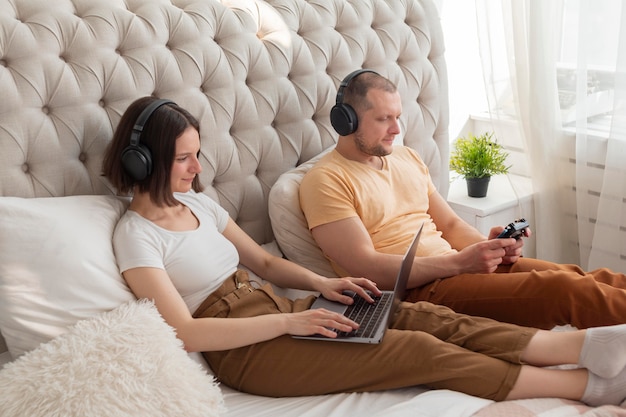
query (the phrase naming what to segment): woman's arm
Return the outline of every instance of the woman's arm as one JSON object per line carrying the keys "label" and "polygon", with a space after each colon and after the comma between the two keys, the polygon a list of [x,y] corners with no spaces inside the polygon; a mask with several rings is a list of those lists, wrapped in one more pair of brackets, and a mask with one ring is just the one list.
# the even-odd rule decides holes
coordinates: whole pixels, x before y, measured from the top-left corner
{"label": "woman's arm", "polygon": [[342,291],[347,290],[354,291],[369,301],[373,301],[365,290],[371,291],[378,294],[379,290],[372,281],[364,278],[331,279],[321,276],[286,259],[274,256],[263,249],[238,226],[231,218],[223,233],[225,237],[235,245],[240,257],[240,262],[261,277],[283,288],[290,288],[319,291],[327,298],[346,303],[353,302],[352,298],[342,295]]}
{"label": "woman's arm", "polygon": [[123,276],[136,297],[154,300],[156,306],[165,321],[176,330],[178,338],[182,340],[187,351],[210,351],[231,349],[264,341],[286,334],[307,335],[319,333],[332,338],[337,335],[327,328],[336,328],[347,332],[359,326],[339,314],[323,310],[309,310],[301,313],[281,314],[271,314],[248,318],[193,318],[182,298],[175,288],[166,272],[162,269],[141,267],[124,271]]}

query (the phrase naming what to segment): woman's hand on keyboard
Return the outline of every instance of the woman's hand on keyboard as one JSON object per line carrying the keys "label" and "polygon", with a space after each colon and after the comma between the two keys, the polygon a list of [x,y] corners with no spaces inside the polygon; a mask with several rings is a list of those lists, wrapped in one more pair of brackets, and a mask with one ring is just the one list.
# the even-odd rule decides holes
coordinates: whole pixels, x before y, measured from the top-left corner
{"label": "woman's hand on keyboard", "polygon": [[287,326],[286,333],[299,336],[306,336],[318,334],[332,338],[336,338],[338,332],[351,332],[359,328],[358,324],[341,314],[321,308],[306,310],[301,312],[284,314],[278,315],[286,320]]}
{"label": "woman's hand on keyboard", "polygon": [[321,288],[318,289],[324,297],[330,300],[337,301],[349,305],[355,302],[349,292],[358,294],[370,303],[375,302],[371,295],[378,296],[382,293],[381,292],[373,281],[363,278],[346,277],[344,278],[326,278],[321,284]]}

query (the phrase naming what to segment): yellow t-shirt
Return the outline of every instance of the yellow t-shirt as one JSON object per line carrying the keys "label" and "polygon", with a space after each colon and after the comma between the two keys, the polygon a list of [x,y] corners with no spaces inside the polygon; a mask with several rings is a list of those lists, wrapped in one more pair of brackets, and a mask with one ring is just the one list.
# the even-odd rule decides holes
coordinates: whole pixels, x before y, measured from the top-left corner
{"label": "yellow t-shirt", "polygon": [[[300,203],[307,220],[309,228],[352,217],[359,217],[368,231],[376,250],[383,253],[404,254],[420,224],[425,222],[416,256],[428,256],[445,254],[454,251],[438,230],[428,213],[429,195],[436,190],[427,167],[416,152],[410,148],[402,146],[396,146],[391,154],[383,158],[383,170],[378,170],[359,162],[348,160],[334,150],[324,157],[304,176],[300,188]],[[347,273],[333,263],[333,267],[341,276]]]}

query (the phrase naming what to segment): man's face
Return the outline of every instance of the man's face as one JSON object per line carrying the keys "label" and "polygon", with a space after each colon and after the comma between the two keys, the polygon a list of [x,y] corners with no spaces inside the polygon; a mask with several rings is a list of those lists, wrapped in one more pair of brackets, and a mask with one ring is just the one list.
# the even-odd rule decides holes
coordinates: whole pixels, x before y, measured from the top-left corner
{"label": "man's face", "polygon": [[384,156],[391,153],[393,149],[393,143],[396,135],[400,133],[399,118],[402,111],[401,99],[398,92],[392,93],[387,92],[380,89],[370,89],[367,94],[368,101],[371,103],[372,107],[359,114],[359,124],[354,136],[355,144],[358,150],[366,155],[375,156]]}

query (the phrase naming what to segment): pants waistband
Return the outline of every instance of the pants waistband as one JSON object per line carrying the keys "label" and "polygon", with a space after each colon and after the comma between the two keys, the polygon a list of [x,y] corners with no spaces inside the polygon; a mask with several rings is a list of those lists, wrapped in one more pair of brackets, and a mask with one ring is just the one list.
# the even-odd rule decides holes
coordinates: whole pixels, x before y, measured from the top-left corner
{"label": "pants waistband", "polygon": [[202,317],[215,317],[219,311],[223,309],[225,305],[229,305],[234,301],[243,297],[255,291],[254,287],[250,284],[248,273],[244,270],[237,270],[215,291],[208,296],[193,314],[193,318]]}

